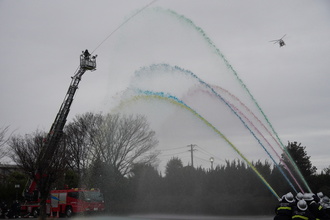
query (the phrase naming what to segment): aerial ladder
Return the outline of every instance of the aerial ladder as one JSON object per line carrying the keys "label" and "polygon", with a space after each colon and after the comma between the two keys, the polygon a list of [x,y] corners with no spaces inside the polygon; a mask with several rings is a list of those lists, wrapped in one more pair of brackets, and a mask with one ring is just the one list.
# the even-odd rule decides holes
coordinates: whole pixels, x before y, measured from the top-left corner
{"label": "aerial ladder", "polygon": [[[80,56],[80,65],[72,78],[70,85],[63,102],[53,123],[51,127],[49,132],[44,140],[44,145],[39,162],[45,166],[43,168],[47,167],[47,163],[51,160],[56,148],[60,142],[63,133],[63,129],[65,125],[75,93],[78,88],[78,85],[83,75],[87,70],[92,71],[96,70],[96,59],[97,55],[92,55],[85,49]],[[36,181],[32,181],[27,191],[28,194],[33,195],[35,192],[37,186]],[[36,170],[37,179],[41,178]]]}
{"label": "aerial ladder", "polygon": [[78,70],[72,78],[72,80],[64,100],[54,121],[49,132],[45,141],[45,149],[46,151],[44,155],[47,159],[52,156],[61,138],[63,133],[63,129],[66,122],[75,93],[78,88],[79,83],[83,74],[88,70],[93,71],[96,69],[96,59],[97,55],[91,57],[87,49],[80,56],[80,66]]}

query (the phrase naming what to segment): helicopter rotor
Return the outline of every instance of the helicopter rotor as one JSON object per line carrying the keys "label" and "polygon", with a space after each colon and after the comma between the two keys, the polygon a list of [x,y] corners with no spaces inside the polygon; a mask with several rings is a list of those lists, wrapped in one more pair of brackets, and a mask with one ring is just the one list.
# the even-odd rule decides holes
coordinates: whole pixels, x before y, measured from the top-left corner
{"label": "helicopter rotor", "polygon": [[283,35],[283,37],[279,39],[275,40],[268,41],[270,42],[274,42],[274,44],[275,44],[279,43],[280,47],[284,46],[285,44],[283,40],[283,39],[286,35],[287,34]]}

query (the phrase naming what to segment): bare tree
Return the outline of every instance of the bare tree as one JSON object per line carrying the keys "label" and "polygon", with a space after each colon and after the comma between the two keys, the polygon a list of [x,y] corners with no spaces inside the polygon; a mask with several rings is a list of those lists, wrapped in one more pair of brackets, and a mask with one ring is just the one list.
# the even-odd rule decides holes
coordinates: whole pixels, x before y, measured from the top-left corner
{"label": "bare tree", "polygon": [[8,138],[6,138],[6,135],[8,131],[9,127],[7,126],[8,127],[0,128],[0,161],[5,157],[8,155],[8,150],[6,146],[7,142],[8,142]]}
{"label": "bare tree", "polygon": [[87,171],[90,166],[92,161],[95,161],[92,157],[91,150],[92,149],[91,145],[94,134],[95,136],[97,125],[101,123],[102,118],[101,114],[86,113],[86,114],[76,116],[73,120],[73,122],[69,123],[65,128],[65,133],[67,137],[67,146],[70,153],[70,162],[69,164],[72,169],[78,173],[79,177],[79,186],[86,185],[86,181]]}
{"label": "bare tree", "polygon": [[39,191],[41,211],[40,215],[45,218],[46,214],[46,200],[52,187],[54,184],[64,172],[66,169],[68,161],[68,153],[66,150],[66,145],[64,141],[61,141],[58,146],[53,146],[55,147],[53,155],[49,159],[46,164],[41,158],[44,158],[45,138],[46,134],[41,132],[37,131],[33,134],[25,135],[25,137],[19,136],[15,136],[11,138],[8,144],[11,148],[13,153],[12,153],[11,157],[24,172],[30,177],[31,181],[35,182]]}
{"label": "bare tree", "polygon": [[93,136],[94,155],[109,166],[113,167],[114,171],[123,176],[129,173],[134,163],[146,163],[150,164],[155,163],[159,152],[153,150],[159,142],[155,138],[155,132],[151,130],[145,117],[140,115],[134,116],[125,116],[106,114],[95,133]]}

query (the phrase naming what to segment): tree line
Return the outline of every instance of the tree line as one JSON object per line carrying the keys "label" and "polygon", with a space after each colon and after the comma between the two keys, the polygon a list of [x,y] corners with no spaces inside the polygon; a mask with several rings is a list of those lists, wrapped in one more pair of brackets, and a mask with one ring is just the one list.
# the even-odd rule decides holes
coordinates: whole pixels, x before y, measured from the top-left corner
{"label": "tree line", "polygon": [[[180,158],[174,157],[167,162],[165,173],[161,174],[155,166],[159,152],[156,149],[158,142],[145,117],[140,115],[135,116],[107,115],[88,113],[74,117],[72,122],[67,124],[61,141],[50,162],[50,178],[48,183],[50,188],[62,188],[66,185],[71,188],[79,187],[98,188],[103,192],[108,212],[115,213],[144,213],[148,212],[204,214],[215,215],[246,214],[273,214],[277,199],[253,171],[250,167],[240,160],[226,161],[225,165],[218,166],[213,169],[206,169],[199,167],[184,166]],[[42,164],[38,164],[42,155],[43,141],[46,134],[37,130],[35,133],[22,136],[14,136],[5,142],[10,148],[9,154],[24,173],[13,173],[7,184],[15,182],[24,182],[28,179],[35,179],[35,173]],[[289,142],[286,147],[313,192],[321,191],[326,195],[330,195],[330,167],[317,174],[316,169],[311,163],[305,148],[296,142]],[[289,191],[294,192],[278,168],[266,161],[255,161],[253,164],[279,196]],[[288,174],[288,170],[294,170],[293,166],[288,163],[288,159],[283,153],[280,167]],[[2,184],[0,197],[5,198],[6,184]],[[283,163],[289,164],[288,169],[284,169]],[[303,181],[299,181],[303,186]],[[297,185],[293,186],[297,189]]]}

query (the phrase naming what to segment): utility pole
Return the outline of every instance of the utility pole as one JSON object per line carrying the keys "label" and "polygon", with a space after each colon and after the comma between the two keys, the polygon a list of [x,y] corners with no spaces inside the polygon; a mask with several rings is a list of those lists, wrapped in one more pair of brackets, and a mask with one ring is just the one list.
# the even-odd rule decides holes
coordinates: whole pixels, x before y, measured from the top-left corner
{"label": "utility pole", "polygon": [[187,150],[191,152],[191,166],[194,167],[193,160],[193,151],[197,150],[193,148],[197,145],[193,144],[191,144],[187,146],[190,147],[190,150]]}

